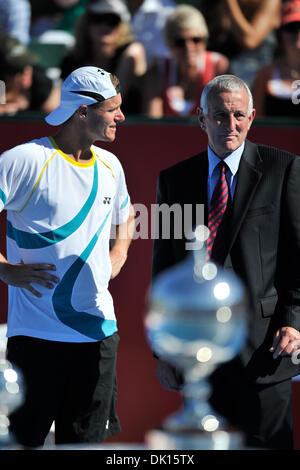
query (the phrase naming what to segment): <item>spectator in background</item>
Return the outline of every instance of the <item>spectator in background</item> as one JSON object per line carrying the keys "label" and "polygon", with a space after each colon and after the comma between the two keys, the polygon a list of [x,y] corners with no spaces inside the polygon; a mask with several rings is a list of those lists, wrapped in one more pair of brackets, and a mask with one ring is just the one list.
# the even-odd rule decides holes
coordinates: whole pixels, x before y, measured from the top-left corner
{"label": "spectator in background", "polygon": [[0,114],[13,114],[19,111],[31,110],[40,111],[47,113],[50,112],[59,105],[60,93],[60,87],[55,86],[52,81],[45,74],[43,70],[36,65],[35,57],[29,52],[27,48],[16,39],[8,35],[0,35],[0,78],[5,84],[5,103],[0,104]]}
{"label": "spectator in background", "polygon": [[257,116],[276,116],[295,117],[300,118],[300,108],[298,107],[292,97],[300,98],[299,86],[295,88],[295,81],[300,79],[300,0],[295,0],[283,3],[282,12],[281,27],[279,30],[280,45],[282,50],[278,57],[271,63],[263,67],[258,73],[254,82],[253,89],[253,93],[257,114]]}
{"label": "spectator in background", "polygon": [[166,38],[172,57],[157,62],[149,71],[145,86],[145,93],[144,97],[146,114],[154,118],[160,118],[164,116],[196,116],[201,94],[204,87],[214,76],[225,73],[228,67],[228,61],[226,57],[216,52],[209,52],[205,49],[208,38],[208,29],[204,17],[195,7],[188,5],[179,5],[167,18],[165,29]]}
{"label": "spectator in background", "polygon": [[140,85],[147,68],[145,52],[142,44],[134,39],[130,26],[130,15],[126,6],[121,0],[97,0],[90,1],[86,12],[80,19],[77,25],[75,45],[70,52],[64,59],[61,65],[61,75],[63,79],[76,68],[87,65],[97,66],[117,75],[121,83],[123,103],[122,108],[125,114],[140,114],[141,108]]}
{"label": "spectator in background", "polygon": [[274,30],[280,26],[280,14],[281,0],[216,0],[214,3],[209,0],[199,0],[198,7],[203,13],[209,26],[209,30],[210,34],[208,46],[208,50],[214,50],[226,55],[230,61],[230,72],[240,77],[250,86],[257,71],[260,67],[272,60],[277,45],[276,36]]}
{"label": "spectator in background", "polygon": [[156,58],[169,56],[169,50],[165,40],[164,31],[165,22],[167,17],[174,9],[176,5],[173,0],[127,0],[128,6],[132,16],[131,24],[134,35],[144,46],[146,53],[148,67],[151,66]]}
{"label": "spectator in background", "polygon": [[88,0],[30,0],[32,11],[32,15],[31,36],[37,38],[42,36],[50,31],[54,31],[56,30],[63,31],[71,35],[73,34],[75,25],[78,18],[84,13],[86,6]]}
{"label": "spectator in background", "polygon": [[31,6],[29,0],[0,0],[0,34],[8,34],[16,38],[23,44],[27,45],[30,40],[31,10]]}

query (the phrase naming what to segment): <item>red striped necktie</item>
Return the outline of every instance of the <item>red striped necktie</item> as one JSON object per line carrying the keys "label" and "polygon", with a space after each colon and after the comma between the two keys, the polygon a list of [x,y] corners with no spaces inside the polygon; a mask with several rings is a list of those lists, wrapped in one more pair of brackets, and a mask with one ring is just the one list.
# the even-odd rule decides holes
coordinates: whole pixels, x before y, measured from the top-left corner
{"label": "red striped necktie", "polygon": [[227,242],[228,217],[231,204],[231,200],[230,191],[226,177],[226,170],[228,167],[225,162],[222,161],[217,165],[220,172],[220,176],[216,184],[211,200],[209,208],[208,219],[209,238],[208,238],[206,243],[207,253],[207,258],[214,260],[220,264],[223,264],[225,258]]}

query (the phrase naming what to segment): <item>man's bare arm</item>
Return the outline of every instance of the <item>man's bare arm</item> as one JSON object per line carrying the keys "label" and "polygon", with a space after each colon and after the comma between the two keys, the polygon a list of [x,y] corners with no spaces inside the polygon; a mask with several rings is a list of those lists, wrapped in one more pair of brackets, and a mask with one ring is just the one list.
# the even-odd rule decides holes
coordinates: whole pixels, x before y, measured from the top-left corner
{"label": "man's bare arm", "polygon": [[126,261],[127,257],[128,250],[132,240],[135,228],[134,215],[134,210],[132,205],[130,205],[130,213],[127,221],[120,225],[116,227],[116,237],[112,248],[110,251],[110,256],[112,267],[111,279],[115,278],[119,273]]}

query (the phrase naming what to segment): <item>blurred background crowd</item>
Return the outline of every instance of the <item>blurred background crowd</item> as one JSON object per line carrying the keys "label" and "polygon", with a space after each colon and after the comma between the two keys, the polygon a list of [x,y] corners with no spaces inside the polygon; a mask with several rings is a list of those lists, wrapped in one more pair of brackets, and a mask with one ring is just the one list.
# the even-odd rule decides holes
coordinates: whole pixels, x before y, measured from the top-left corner
{"label": "blurred background crowd", "polygon": [[300,65],[300,0],[42,0],[0,0],[0,80],[5,83],[0,98],[0,115],[10,115],[24,111],[38,111],[48,113],[59,105],[61,83],[73,69],[86,65],[94,65],[117,74],[122,85],[123,112],[128,115],[142,115],[156,119],[169,116],[195,116],[201,93],[206,83],[215,76],[224,73],[232,73],[244,79],[252,90],[258,117],[281,116],[295,118],[300,117]]}

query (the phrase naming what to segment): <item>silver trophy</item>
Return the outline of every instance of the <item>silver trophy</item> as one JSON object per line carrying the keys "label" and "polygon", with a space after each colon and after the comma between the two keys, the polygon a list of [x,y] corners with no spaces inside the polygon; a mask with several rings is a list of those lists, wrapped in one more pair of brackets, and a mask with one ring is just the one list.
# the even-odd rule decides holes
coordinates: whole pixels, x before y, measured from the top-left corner
{"label": "silver trophy", "polygon": [[244,286],[234,273],[226,270],[207,260],[207,256],[204,243],[200,241],[197,248],[185,261],[162,273],[153,284],[150,295],[149,310],[145,319],[145,329],[147,338],[153,351],[162,359],[181,370],[184,377],[183,395],[184,407],[164,420],[161,430],[153,430],[146,434],[147,446],[153,449],[234,449],[242,447],[243,437],[241,432],[229,430],[226,421],[213,410],[208,401],[211,392],[208,379],[217,366],[234,358],[244,345],[247,329],[248,304]]}
{"label": "silver trophy", "polygon": [[13,435],[10,430],[10,422],[9,418],[10,414],[22,405],[24,400],[24,385],[23,376],[16,366],[13,365],[5,359],[6,338],[5,336],[6,330],[5,325],[1,325],[0,334],[0,449],[19,448]]}

